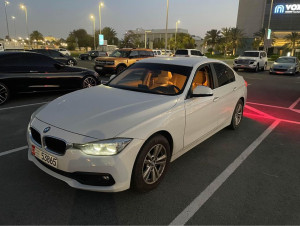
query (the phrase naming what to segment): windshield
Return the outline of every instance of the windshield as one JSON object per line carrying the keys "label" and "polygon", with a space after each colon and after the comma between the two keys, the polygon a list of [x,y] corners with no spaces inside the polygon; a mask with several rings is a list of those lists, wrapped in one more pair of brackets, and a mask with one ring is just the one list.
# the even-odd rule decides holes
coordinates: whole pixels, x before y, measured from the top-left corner
{"label": "windshield", "polygon": [[251,57],[259,57],[259,52],[244,52],[242,55],[242,56]]}
{"label": "windshield", "polygon": [[274,62],[281,63],[295,63],[295,59],[293,58],[279,58]]}
{"label": "windshield", "polygon": [[108,56],[113,57],[127,58],[129,57],[130,51],[119,50],[116,50],[111,54]]}
{"label": "windshield", "polygon": [[130,67],[108,83],[108,86],[118,88],[135,91],[149,93],[161,94],[166,95],[176,95],[182,93],[184,89],[186,83],[192,70],[192,67],[181,66],[175,65],[159,64],[145,63],[139,63]]}

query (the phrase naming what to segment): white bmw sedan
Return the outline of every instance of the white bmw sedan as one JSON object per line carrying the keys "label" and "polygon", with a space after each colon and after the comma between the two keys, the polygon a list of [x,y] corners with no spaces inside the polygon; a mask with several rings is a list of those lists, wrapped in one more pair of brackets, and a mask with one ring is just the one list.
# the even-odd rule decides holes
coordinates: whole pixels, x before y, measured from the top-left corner
{"label": "white bmw sedan", "polygon": [[106,84],[74,92],[61,97],[38,109],[32,116],[28,128],[28,141],[29,147],[28,158],[43,171],[67,183],[74,188],[96,191],[111,192],[117,192],[132,188],[139,191],[148,191],[156,187],[163,179],[170,163],[180,156],[225,127],[238,128],[241,122],[247,94],[247,89],[244,79],[235,72],[227,65],[220,61],[203,58],[181,58],[151,58],[136,63],[111,80]]}

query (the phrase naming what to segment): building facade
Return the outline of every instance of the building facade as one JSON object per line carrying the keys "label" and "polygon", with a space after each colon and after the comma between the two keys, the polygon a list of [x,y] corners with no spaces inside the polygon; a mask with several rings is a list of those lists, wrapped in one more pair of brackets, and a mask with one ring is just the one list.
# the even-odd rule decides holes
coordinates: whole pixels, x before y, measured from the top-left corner
{"label": "building facade", "polygon": [[[271,53],[283,53],[283,46],[287,43],[285,39],[286,35],[292,32],[300,32],[300,0],[239,0],[239,6],[237,22],[237,28],[243,30],[245,37],[244,43],[244,47],[239,51],[246,49],[251,49],[254,38],[254,33],[259,31],[262,29],[271,29],[275,36],[276,40],[270,49]],[[273,7],[271,7],[273,1]]]}

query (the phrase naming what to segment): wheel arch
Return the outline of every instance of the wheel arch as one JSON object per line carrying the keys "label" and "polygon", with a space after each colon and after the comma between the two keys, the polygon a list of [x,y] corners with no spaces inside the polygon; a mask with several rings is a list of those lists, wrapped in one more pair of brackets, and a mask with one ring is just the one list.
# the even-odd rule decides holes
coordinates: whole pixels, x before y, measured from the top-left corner
{"label": "wheel arch", "polygon": [[145,144],[148,140],[157,135],[161,135],[167,139],[170,146],[171,155],[172,157],[173,152],[173,148],[174,144],[172,135],[167,131],[165,130],[160,130],[162,131],[158,131],[153,134],[150,136],[148,138],[145,142]]}

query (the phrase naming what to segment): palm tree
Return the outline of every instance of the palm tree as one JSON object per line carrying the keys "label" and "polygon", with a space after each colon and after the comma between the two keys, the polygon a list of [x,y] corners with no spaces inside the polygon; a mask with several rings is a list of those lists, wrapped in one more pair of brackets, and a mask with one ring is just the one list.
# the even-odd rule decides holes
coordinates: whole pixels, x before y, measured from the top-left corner
{"label": "palm tree", "polygon": [[211,46],[212,49],[215,50],[215,47],[218,43],[221,36],[221,31],[215,29],[211,29],[213,30],[207,31],[207,32],[204,39],[204,43],[207,45]]}
{"label": "palm tree", "polygon": [[233,51],[233,55],[237,54],[236,53],[237,48],[242,45],[242,40],[244,37],[244,35],[241,29],[237,28],[231,28],[230,30],[231,36],[231,40]]}
{"label": "palm tree", "polygon": [[[253,34],[253,35],[255,39],[254,44],[253,42],[253,46],[255,49],[259,49],[260,46],[264,46],[265,45],[264,41],[265,43],[266,33],[266,29],[263,28],[261,29]],[[272,45],[275,42],[277,37],[275,36],[273,32],[271,33]]]}
{"label": "palm tree", "polygon": [[298,42],[300,39],[300,33],[294,32],[290,32],[292,33],[285,36],[285,40],[288,42],[287,45],[292,51],[292,56],[294,56],[296,47],[298,43]]}
{"label": "palm tree", "polygon": [[231,44],[231,28],[222,28],[221,31],[222,37],[221,41],[223,50],[224,50],[224,56],[226,56],[228,50]]}
{"label": "palm tree", "polygon": [[37,31],[33,31],[30,35],[30,39],[31,41],[35,40],[39,41],[37,40],[44,40],[44,38],[42,34],[38,31],[36,30]]}

